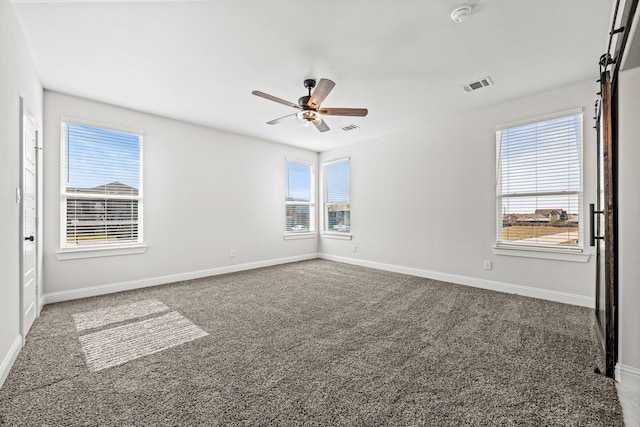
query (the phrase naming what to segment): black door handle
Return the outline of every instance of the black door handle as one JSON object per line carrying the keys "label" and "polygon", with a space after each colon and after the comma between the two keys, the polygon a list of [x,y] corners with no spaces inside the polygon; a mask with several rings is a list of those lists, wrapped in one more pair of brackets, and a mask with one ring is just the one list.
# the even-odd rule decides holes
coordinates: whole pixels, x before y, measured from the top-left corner
{"label": "black door handle", "polygon": [[31,236],[25,237],[24,240],[27,241],[27,240],[32,242],[36,239],[35,238],[32,234]]}
{"label": "black door handle", "polygon": [[605,238],[600,236],[595,236],[595,224],[596,220],[595,215],[598,214],[604,214],[604,211],[596,211],[595,209],[595,205],[590,203],[589,207],[590,213],[590,246],[595,246],[595,240],[600,240]]}

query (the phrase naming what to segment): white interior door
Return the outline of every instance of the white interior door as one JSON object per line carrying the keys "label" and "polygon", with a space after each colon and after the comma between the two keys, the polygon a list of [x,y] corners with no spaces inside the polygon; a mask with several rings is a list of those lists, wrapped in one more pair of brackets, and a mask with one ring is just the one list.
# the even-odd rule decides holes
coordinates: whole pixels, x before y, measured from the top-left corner
{"label": "white interior door", "polygon": [[23,230],[22,249],[22,333],[23,340],[37,316],[37,281],[36,220],[36,187],[37,131],[32,121],[25,115],[23,119],[23,166],[22,197],[22,226]]}

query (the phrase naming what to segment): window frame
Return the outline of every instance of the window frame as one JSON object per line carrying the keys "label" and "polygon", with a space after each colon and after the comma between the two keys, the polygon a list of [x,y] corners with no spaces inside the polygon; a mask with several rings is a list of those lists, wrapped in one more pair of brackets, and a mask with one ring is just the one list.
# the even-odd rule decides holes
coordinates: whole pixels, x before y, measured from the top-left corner
{"label": "window frame", "polygon": [[[321,174],[322,192],[323,196],[321,217],[322,225],[322,236],[326,238],[350,240],[352,239],[351,216],[351,161],[350,157],[345,157],[321,163]],[[328,216],[327,212],[328,206],[336,203],[327,201],[328,195],[328,178],[327,167],[333,164],[341,163],[344,162],[349,162],[349,208],[350,212],[349,219],[349,231],[343,232],[331,230],[328,227]]]}
{"label": "window frame", "polygon": [[[515,122],[495,126],[496,146],[496,210],[495,221],[496,227],[494,253],[498,255],[520,256],[537,258],[584,262],[588,261],[588,255],[583,254],[585,250],[584,237],[584,140],[584,113],[582,108],[575,108]],[[579,190],[571,190],[551,192],[541,191],[529,194],[517,195],[521,197],[528,195],[532,197],[562,195],[578,195],[578,245],[572,246],[512,243],[501,239],[503,217],[502,208],[502,201],[506,198],[518,196],[501,192],[502,170],[501,166],[502,144],[502,131],[523,126],[564,118],[579,116],[579,148],[578,152],[579,180]]]}
{"label": "window frame", "polygon": [[[316,164],[313,162],[289,158],[285,158],[285,201],[284,205],[285,209],[284,220],[284,237],[286,240],[293,239],[308,238],[313,237],[317,234],[316,219]],[[310,202],[296,201],[288,201],[287,198],[287,188],[286,188],[288,168],[288,163],[294,163],[302,165],[309,166],[310,184]],[[309,230],[297,231],[287,230],[287,206],[308,206],[309,210]]]}
{"label": "window frame", "polygon": [[[56,253],[59,260],[133,254],[146,253],[146,246],[144,239],[144,181],[143,177],[144,153],[144,131],[137,129],[133,129],[99,122],[66,116],[62,116],[60,120],[60,160],[59,169],[60,177],[59,181],[60,239]],[[139,146],[139,161],[138,166],[139,186],[137,195],[117,195],[113,197],[92,193],[84,193],[80,192],[70,193],[66,191],[66,176],[65,167],[67,148],[68,150],[65,130],[68,124],[83,126],[101,130],[129,134],[137,137]],[[112,198],[116,200],[137,200],[137,237],[136,241],[79,245],[67,245],[67,200],[78,197],[101,200]]]}

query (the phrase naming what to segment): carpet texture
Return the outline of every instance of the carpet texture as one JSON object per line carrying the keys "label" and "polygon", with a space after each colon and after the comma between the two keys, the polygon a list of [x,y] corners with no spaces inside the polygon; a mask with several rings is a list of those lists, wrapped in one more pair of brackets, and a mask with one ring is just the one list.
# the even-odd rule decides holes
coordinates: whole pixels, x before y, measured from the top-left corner
{"label": "carpet texture", "polygon": [[[600,365],[594,333],[593,310],[321,260],[313,260],[44,306],[0,394],[0,426],[217,426],[221,425],[398,426],[623,426],[622,415],[613,380],[593,372]],[[169,330],[177,318],[195,337],[175,344],[94,372],[83,348],[82,337],[117,334],[114,330],[138,330],[143,321],[158,335],[163,321]],[[130,310],[132,304],[140,304],[140,311]],[[93,321],[84,315],[94,312]]]}

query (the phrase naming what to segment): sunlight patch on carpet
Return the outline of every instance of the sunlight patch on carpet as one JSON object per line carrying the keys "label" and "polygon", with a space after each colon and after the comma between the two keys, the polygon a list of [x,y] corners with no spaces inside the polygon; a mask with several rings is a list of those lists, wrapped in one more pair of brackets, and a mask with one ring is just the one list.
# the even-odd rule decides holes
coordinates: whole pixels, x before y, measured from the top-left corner
{"label": "sunlight patch on carpet", "polygon": [[170,312],[164,315],[80,336],[79,338],[87,364],[91,370],[96,371],[120,365],[138,358],[156,353],[205,336],[209,335],[178,312]]}
{"label": "sunlight patch on carpet", "polygon": [[155,299],[149,299],[127,304],[94,310],[82,313],[72,314],[77,331],[82,331],[128,320],[168,310],[168,307],[160,301]]}

